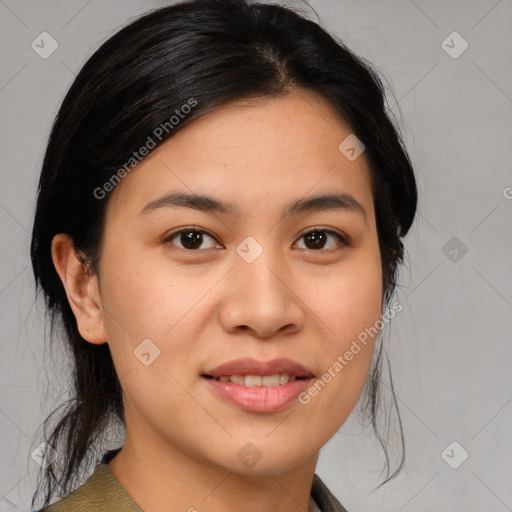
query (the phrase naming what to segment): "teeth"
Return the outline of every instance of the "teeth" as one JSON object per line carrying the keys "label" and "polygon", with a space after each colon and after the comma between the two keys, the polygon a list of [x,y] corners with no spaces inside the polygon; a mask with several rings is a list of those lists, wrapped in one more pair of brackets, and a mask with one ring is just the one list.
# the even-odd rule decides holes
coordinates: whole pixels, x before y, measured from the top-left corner
{"label": "teeth", "polygon": [[231,382],[235,384],[250,387],[273,387],[286,384],[295,380],[297,376],[286,373],[280,373],[278,374],[262,376],[256,375],[240,375],[222,376],[215,379],[224,382]]}
{"label": "teeth", "polygon": [[252,375],[248,375],[246,376],[245,377],[245,386],[250,387],[260,387],[262,383],[262,377],[260,376]]}
{"label": "teeth", "polygon": [[262,385],[265,387],[271,387],[278,386],[280,378],[279,374],[274,374],[276,375],[272,375],[264,376],[262,379]]}
{"label": "teeth", "polygon": [[245,378],[244,376],[234,375],[229,377],[230,381],[236,384],[241,385],[245,385]]}

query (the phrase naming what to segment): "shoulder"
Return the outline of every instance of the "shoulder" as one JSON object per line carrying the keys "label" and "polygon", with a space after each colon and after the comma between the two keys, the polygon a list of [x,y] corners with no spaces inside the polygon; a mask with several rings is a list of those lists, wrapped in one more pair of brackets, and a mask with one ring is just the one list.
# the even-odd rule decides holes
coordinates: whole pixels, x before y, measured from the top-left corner
{"label": "shoulder", "polygon": [[[83,485],[64,498],[37,512],[107,512],[111,511],[122,512],[142,512],[141,508],[134,502],[114,476],[106,463],[98,464],[93,473]],[[317,474],[315,474],[311,491],[311,495],[320,508],[321,512],[348,512],[330,491]]]}
{"label": "shoulder", "polygon": [[105,512],[113,511],[126,512],[140,512],[142,511],[126,492],[111,472],[107,464],[102,463],[97,465],[93,473],[83,485],[64,498],[37,512],[96,512],[100,511]]}
{"label": "shoulder", "polygon": [[93,473],[84,484],[67,496],[54,503],[48,507],[38,512],[59,512],[63,511],[76,512],[96,512],[101,499],[108,491],[108,475],[106,470],[107,466],[104,464],[97,465]]}
{"label": "shoulder", "polygon": [[316,473],[314,475],[313,483],[311,491],[311,495],[320,508],[321,512],[348,512],[332,493]]}

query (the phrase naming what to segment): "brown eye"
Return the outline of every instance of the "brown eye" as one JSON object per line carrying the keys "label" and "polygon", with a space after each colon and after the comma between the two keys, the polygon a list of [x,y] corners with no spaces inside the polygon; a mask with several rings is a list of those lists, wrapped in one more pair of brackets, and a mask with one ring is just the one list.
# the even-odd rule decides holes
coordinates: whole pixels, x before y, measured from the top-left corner
{"label": "brown eye", "polygon": [[[213,247],[222,248],[211,235],[203,230],[191,228],[184,228],[169,235],[163,243],[170,244],[186,251],[193,251],[197,252],[202,249],[215,248]],[[323,250],[332,250],[340,246],[348,246],[349,244],[346,238],[334,231],[326,229],[315,228],[303,234],[300,238],[305,240],[305,247],[300,247],[310,251],[320,252]],[[210,246],[202,247],[206,243],[210,240]]]}
{"label": "brown eye", "polygon": [[[306,249],[314,251],[318,251],[326,248],[326,246],[329,242],[329,238],[330,236],[334,237],[338,239],[338,243],[345,247],[348,243],[346,239],[339,234],[331,230],[321,229],[316,229],[308,231],[300,237],[305,240]],[[337,244],[332,245],[331,243],[331,247],[327,247],[327,249],[335,249]]]}
{"label": "brown eye", "polygon": [[[205,240],[209,239],[215,242],[214,238],[204,231],[190,228],[186,228],[176,232],[171,235],[164,240],[165,243],[171,243],[174,245],[178,245],[179,248],[186,250],[197,250],[201,248],[201,245],[205,243]],[[209,247],[214,247],[219,244],[214,243]],[[178,244],[172,240],[177,239]]]}

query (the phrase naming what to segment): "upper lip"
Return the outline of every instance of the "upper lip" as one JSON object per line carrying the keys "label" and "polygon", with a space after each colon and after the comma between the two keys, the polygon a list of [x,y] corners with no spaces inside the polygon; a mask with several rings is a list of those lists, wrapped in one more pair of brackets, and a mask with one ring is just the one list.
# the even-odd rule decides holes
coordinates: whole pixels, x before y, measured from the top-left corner
{"label": "upper lip", "polygon": [[286,358],[280,358],[267,361],[260,361],[250,358],[242,358],[224,363],[212,369],[206,371],[204,375],[216,377],[235,375],[259,375],[263,376],[281,373],[286,373],[299,377],[308,378],[312,378],[313,374],[307,370],[304,366],[297,362]]}

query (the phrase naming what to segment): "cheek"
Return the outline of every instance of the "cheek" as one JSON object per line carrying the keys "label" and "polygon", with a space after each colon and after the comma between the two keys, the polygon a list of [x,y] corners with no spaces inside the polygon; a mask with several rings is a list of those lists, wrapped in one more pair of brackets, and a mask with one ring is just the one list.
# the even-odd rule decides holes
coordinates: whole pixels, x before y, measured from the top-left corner
{"label": "cheek", "polygon": [[[102,301],[104,308],[104,320],[110,349],[117,373],[128,398],[148,408],[150,404],[159,410],[158,402],[171,403],[190,400],[190,396],[181,388],[194,384],[197,377],[194,365],[201,359],[201,348],[198,343],[208,324],[212,322],[214,293],[208,293],[219,281],[225,271],[195,271],[190,267],[179,268],[161,254],[151,255],[146,254],[137,256],[136,249],[125,251],[126,258],[110,257],[107,251],[102,269]],[[170,395],[163,397],[164,390]]]}
{"label": "cheek", "polygon": [[311,303],[316,305],[316,310],[323,321],[329,335],[328,340],[328,346],[330,350],[343,350],[351,341],[367,328],[373,326],[380,316],[382,308],[382,274],[379,253],[369,251],[348,261],[325,279],[321,287],[317,286],[310,296]]}
{"label": "cheek", "polygon": [[[322,366],[316,380],[298,401],[308,410],[308,416],[312,418],[322,418],[321,422],[311,422],[310,428],[329,429],[328,435],[335,433],[350,414],[358,400],[366,382],[371,363],[375,342],[382,326],[379,321],[382,304],[382,289],[380,259],[373,254],[368,254],[366,258],[362,257],[331,277],[328,284],[328,293],[323,293],[319,288],[310,297],[311,303],[316,303],[321,312],[320,316],[323,321],[325,337],[322,341]],[[319,435],[327,435],[324,429]]]}
{"label": "cheek", "polygon": [[134,340],[148,338],[162,339],[186,314],[205,292],[204,282],[197,287],[193,286],[194,281],[185,274],[173,271],[171,265],[166,265],[164,259],[148,258],[141,261],[132,254],[126,257],[120,265],[104,265],[102,282],[104,282],[102,300],[106,313],[107,328],[114,335],[124,328]]}
{"label": "cheek", "polygon": [[[123,389],[123,395],[132,413],[141,413],[154,424],[153,428],[157,430],[165,424],[167,430],[172,423],[174,431],[190,430],[189,418],[176,415],[174,407],[166,407],[162,404],[185,404],[189,407],[195,405],[184,387],[188,386],[187,375],[183,375],[189,368],[182,362],[190,360],[190,353],[193,348],[191,341],[195,339],[202,328],[200,322],[194,322],[194,308],[209,287],[204,280],[193,280],[184,273],[171,272],[161,259],[157,265],[148,258],[143,265],[134,258],[126,258],[121,265],[105,265],[102,270],[104,318],[110,351]],[[159,417],[152,417],[157,410]]]}

